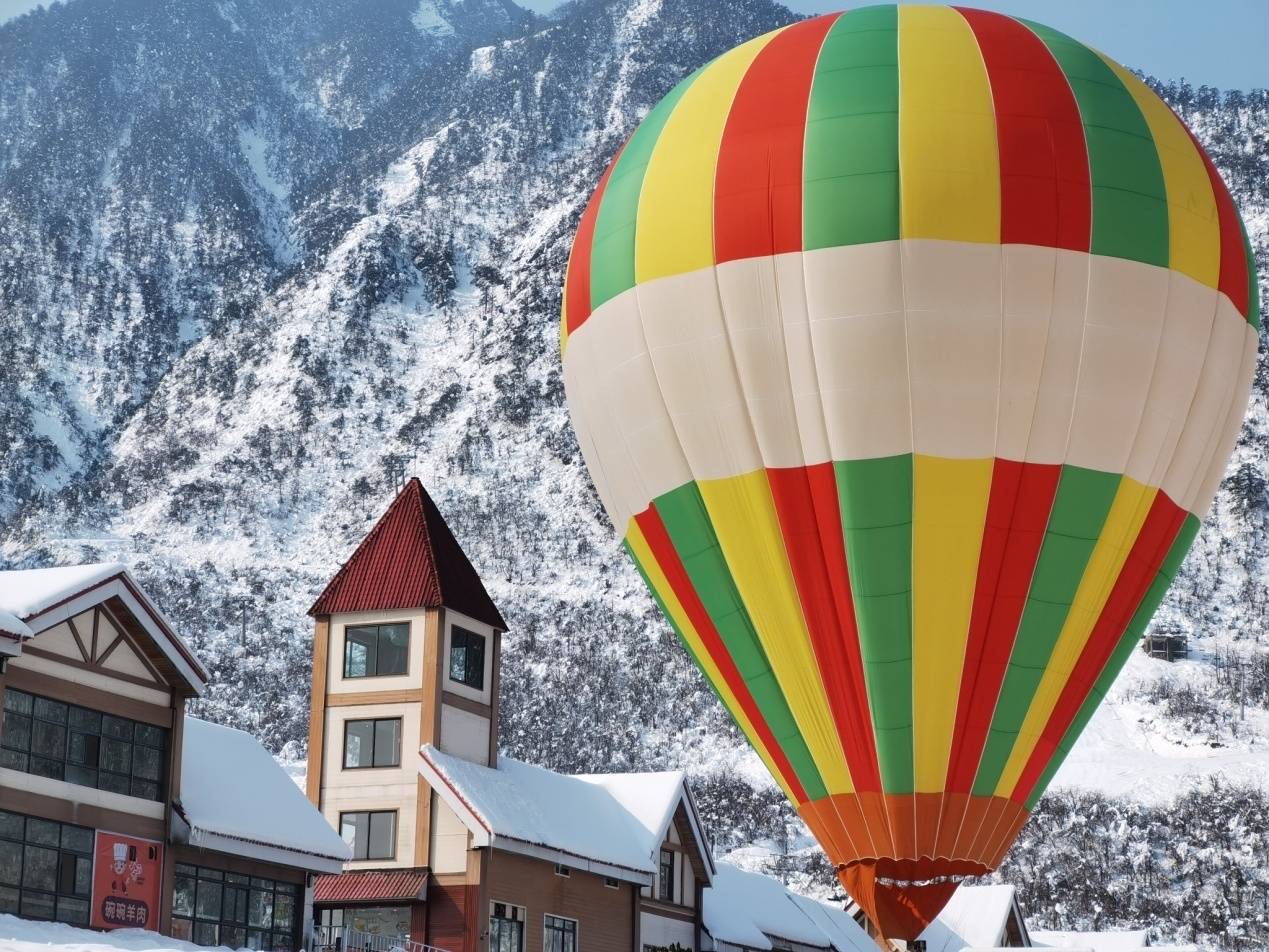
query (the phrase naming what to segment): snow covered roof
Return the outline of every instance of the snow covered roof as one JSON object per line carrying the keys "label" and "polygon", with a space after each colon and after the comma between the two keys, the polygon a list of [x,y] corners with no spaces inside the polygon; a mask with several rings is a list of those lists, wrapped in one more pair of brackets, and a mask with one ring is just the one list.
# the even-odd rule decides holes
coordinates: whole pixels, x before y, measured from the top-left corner
{"label": "snow covered roof", "polygon": [[[33,636],[32,630],[16,615],[0,607],[0,653],[15,654],[20,650],[11,642],[19,642]],[[12,643],[6,647],[5,641]]]}
{"label": "snow covered roof", "polygon": [[348,846],[271,755],[248,733],[186,716],[182,748],[180,813],[189,827],[188,842],[192,845],[320,872],[340,872],[344,861],[352,857]]}
{"label": "snow covered roof", "polygon": [[[925,940],[927,952],[959,952],[966,948],[993,948],[1002,944],[1004,930],[1011,914],[1018,909],[1013,885],[990,884],[973,886],[961,885],[935,920],[919,938]],[[1018,910],[1018,921],[1025,929],[1020,910]]]}
{"label": "snow covered roof", "polygon": [[176,671],[197,694],[202,694],[209,676],[191,651],[145,594],[123,563],[93,563],[84,565],[0,571],[0,633],[8,635],[7,641],[24,640],[67,619],[108,598],[117,597],[126,605]]}
{"label": "snow covered roof", "polygon": [[719,862],[712,885],[703,891],[702,906],[703,925],[714,941],[763,950],[773,949],[773,939],[846,952],[876,952],[877,946],[843,908],[795,894],[778,881],[758,873],[748,872],[726,862]]}
{"label": "snow covered roof", "polygon": [[645,885],[652,883],[657,852],[680,799],[685,799],[694,829],[700,829],[689,799],[685,798],[682,772],[617,775],[568,776],[501,756],[495,769],[478,765],[425,745],[420,752],[420,773],[472,832],[476,846],[492,845]]}
{"label": "snow covered roof", "polygon": [[1102,932],[1046,931],[1035,931],[1030,933],[1034,947],[1074,950],[1086,950],[1086,952],[1135,952],[1146,949],[1148,945],[1148,930],[1133,930],[1131,931]]}
{"label": "snow covered roof", "polygon": [[706,870],[706,885],[711,880],[714,872],[714,862],[683,771],[575,775],[575,779],[602,787],[636,820],[646,833],[645,845],[649,859],[655,862],[660,845],[664,841],[668,827],[681,804],[685,806],[685,812],[703,858]]}

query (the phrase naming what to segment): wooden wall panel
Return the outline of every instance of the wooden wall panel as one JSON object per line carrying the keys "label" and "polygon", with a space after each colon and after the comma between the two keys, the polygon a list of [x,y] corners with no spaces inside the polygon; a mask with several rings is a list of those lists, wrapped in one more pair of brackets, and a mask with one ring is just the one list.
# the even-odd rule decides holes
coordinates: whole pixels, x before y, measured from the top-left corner
{"label": "wooden wall panel", "polygon": [[323,767],[323,754],[325,727],[325,713],[330,634],[330,616],[320,616],[315,620],[311,686],[307,776],[306,781],[306,793],[311,802],[321,810],[320,795]]}

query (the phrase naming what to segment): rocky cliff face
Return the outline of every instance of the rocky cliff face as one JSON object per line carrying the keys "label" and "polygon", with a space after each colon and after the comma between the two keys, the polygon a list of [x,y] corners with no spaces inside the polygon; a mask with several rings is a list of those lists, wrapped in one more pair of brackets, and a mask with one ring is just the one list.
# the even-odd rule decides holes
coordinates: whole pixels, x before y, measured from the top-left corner
{"label": "rocky cliff face", "polygon": [[[558,364],[558,291],[574,223],[603,166],[634,123],[687,71],[742,39],[790,21],[791,13],[768,0],[575,0],[543,20],[504,0],[172,0],[80,0],[0,26],[0,553],[13,566],[102,558],[128,560],[216,674],[203,714],[256,731],[294,756],[306,736],[309,603],[392,497],[391,473],[403,467],[425,481],[509,621],[502,733],[507,752],[566,770],[691,764],[722,844],[799,845],[779,798],[654,609],[600,510],[567,423]],[[1196,658],[1186,666],[1138,665],[1116,703],[1170,741],[1243,749],[1269,740],[1269,680],[1266,459],[1269,378],[1262,363],[1250,421],[1216,508],[1160,619],[1191,636]],[[1269,96],[1164,85],[1230,180],[1259,250],[1266,251]],[[1238,686],[1224,675],[1232,658],[1246,663]],[[1252,723],[1236,720],[1240,701],[1254,710]]]}

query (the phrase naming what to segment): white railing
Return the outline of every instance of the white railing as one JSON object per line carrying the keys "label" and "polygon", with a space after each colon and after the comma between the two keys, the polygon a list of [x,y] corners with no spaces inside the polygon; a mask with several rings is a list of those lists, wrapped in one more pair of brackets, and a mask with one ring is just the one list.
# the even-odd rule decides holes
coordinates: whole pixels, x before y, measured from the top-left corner
{"label": "white railing", "polygon": [[417,941],[405,936],[391,936],[365,932],[346,926],[316,926],[311,948],[313,952],[448,952],[446,950]]}

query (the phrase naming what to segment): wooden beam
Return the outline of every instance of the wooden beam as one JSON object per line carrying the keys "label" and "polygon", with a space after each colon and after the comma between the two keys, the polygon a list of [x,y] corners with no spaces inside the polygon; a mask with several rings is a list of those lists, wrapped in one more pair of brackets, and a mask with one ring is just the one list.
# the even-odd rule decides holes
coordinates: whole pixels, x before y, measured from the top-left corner
{"label": "wooden beam", "polygon": [[[423,662],[422,685],[420,692],[420,744],[439,744],[438,732],[441,688],[440,671],[441,642],[443,631],[441,609],[427,609],[425,615],[423,638]],[[416,784],[415,851],[414,862],[416,866],[430,866],[430,840],[433,793],[429,786],[419,774]]]}
{"label": "wooden beam", "polygon": [[324,756],[324,746],[330,628],[330,616],[320,616],[315,620],[311,686],[306,791],[309,800],[320,810],[321,806],[321,786]]}
{"label": "wooden beam", "polygon": [[418,689],[402,689],[404,690],[328,694],[325,699],[325,706],[330,708],[369,705],[406,703],[418,703],[423,701],[425,697],[425,691]]}

